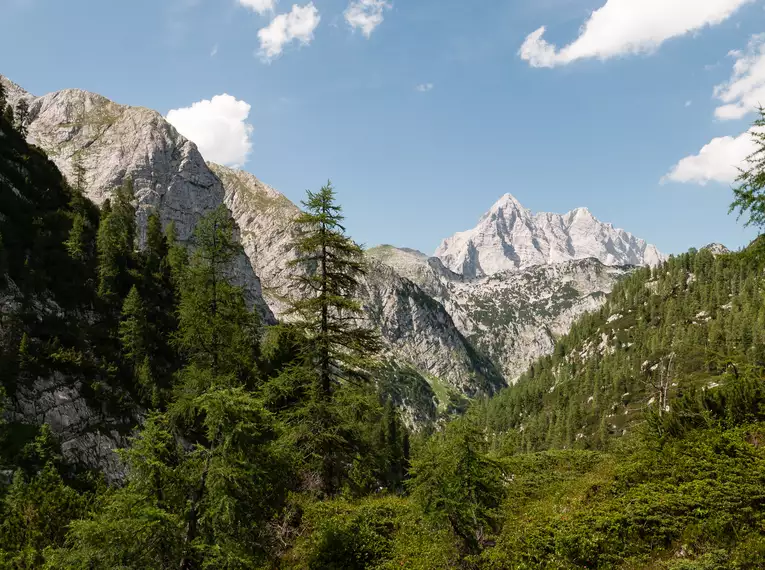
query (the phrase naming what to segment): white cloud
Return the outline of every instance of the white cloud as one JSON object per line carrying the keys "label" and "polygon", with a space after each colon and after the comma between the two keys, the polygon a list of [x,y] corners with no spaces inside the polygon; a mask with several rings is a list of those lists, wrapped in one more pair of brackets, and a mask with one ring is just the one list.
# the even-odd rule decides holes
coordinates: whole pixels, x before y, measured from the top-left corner
{"label": "white cloud", "polygon": [[431,91],[434,87],[434,84],[430,83],[423,83],[425,84],[416,85],[415,90],[422,93]]}
{"label": "white cloud", "polygon": [[385,0],[353,0],[344,13],[345,20],[353,29],[359,29],[368,37],[370,37],[375,28],[383,22],[384,18],[383,13],[385,9],[390,9],[391,5]]}
{"label": "white cloud", "polygon": [[693,100],[687,100],[685,103],[685,107],[687,108],[691,106],[693,102],[691,101]]}
{"label": "white cloud", "polygon": [[238,0],[240,5],[251,9],[259,14],[263,14],[273,12],[275,9],[276,0]]}
{"label": "white cloud", "polygon": [[660,182],[694,183],[704,185],[710,182],[731,183],[739,176],[739,168],[744,168],[747,163],[747,158],[755,152],[756,148],[752,135],[754,128],[736,137],[727,136],[716,138],[702,148],[698,154],[689,156],[680,160]]}
{"label": "white cloud", "polygon": [[189,107],[170,110],[166,118],[182,135],[195,143],[205,160],[239,168],[245,164],[252,149],[251,137],[254,127],[246,122],[251,108],[249,104],[227,94],[215,95],[211,100],[204,100],[194,103]]}
{"label": "white cloud", "polygon": [[218,44],[215,44],[212,49],[210,55],[210,57],[214,57],[217,55],[219,47]]}
{"label": "white cloud", "polygon": [[750,112],[756,110],[762,103],[765,107],[765,34],[753,35],[750,40],[746,52],[732,51],[728,54],[735,58],[732,76],[728,82],[715,87],[714,94],[723,104],[715,109],[715,117],[723,120],[740,119]]}
{"label": "white cloud", "polygon": [[604,6],[593,12],[582,28],[579,37],[572,43],[560,49],[549,43],[543,37],[546,27],[541,27],[527,37],[519,51],[520,57],[534,67],[552,67],[567,64],[580,59],[595,58],[603,60],[628,54],[649,53],[655,50],[666,40],[723,22],[742,6],[756,0],[607,0]]}
{"label": "white cloud", "polygon": [[304,45],[310,44],[314,36],[314,31],[321,19],[318,11],[312,1],[304,6],[293,5],[290,12],[276,16],[268,26],[259,30],[258,35],[261,47],[260,54],[267,61],[279,56],[282,52],[285,45],[293,41],[297,41]]}

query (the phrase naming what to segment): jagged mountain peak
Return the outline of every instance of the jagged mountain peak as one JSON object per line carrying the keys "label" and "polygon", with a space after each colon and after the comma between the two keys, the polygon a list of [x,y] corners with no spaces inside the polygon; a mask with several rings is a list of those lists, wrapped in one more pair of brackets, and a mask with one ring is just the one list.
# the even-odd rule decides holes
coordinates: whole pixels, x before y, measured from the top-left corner
{"label": "jagged mountain peak", "polygon": [[541,264],[550,264],[591,257],[598,259],[606,265],[656,265],[664,259],[663,255],[653,246],[627,232],[600,221],[584,206],[563,214],[533,213],[522,205],[512,194],[505,194],[481,218],[477,226],[471,230],[460,232],[442,242],[435,254],[448,268],[470,279],[505,271],[514,271]]}

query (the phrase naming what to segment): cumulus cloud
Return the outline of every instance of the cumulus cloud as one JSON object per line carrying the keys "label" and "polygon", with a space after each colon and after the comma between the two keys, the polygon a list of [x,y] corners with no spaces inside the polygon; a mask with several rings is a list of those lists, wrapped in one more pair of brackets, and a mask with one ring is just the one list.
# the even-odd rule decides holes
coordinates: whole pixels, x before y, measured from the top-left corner
{"label": "cumulus cloud", "polygon": [[420,84],[415,87],[416,91],[420,92],[422,93],[431,91],[434,87],[434,84],[430,83],[423,83],[425,84]]}
{"label": "cumulus cloud", "polygon": [[761,104],[765,107],[765,34],[752,35],[746,51],[733,51],[728,54],[735,58],[732,75],[729,81],[715,87],[714,94],[723,104],[715,109],[715,117],[723,120],[740,119],[750,112],[756,110]]}
{"label": "cumulus cloud", "polygon": [[194,103],[189,107],[170,110],[166,118],[182,135],[195,143],[205,160],[239,168],[245,164],[252,149],[251,137],[254,127],[246,122],[251,108],[249,104],[227,94],[215,95],[211,100],[204,100]]}
{"label": "cumulus cloud", "polygon": [[384,18],[383,12],[391,7],[389,3],[385,0],[354,0],[348,7],[344,13],[345,20],[353,29],[359,29],[369,38],[373,31],[383,22]]}
{"label": "cumulus cloud", "polygon": [[239,0],[239,4],[243,6],[251,9],[259,14],[262,14],[272,12],[275,10],[275,0]]}
{"label": "cumulus cloud", "polygon": [[544,40],[545,26],[541,27],[528,36],[519,50],[520,57],[534,67],[555,67],[588,58],[606,59],[631,54],[652,52],[668,39],[685,35],[708,26],[716,25],[726,20],[742,6],[756,0],[607,0],[604,6],[593,12],[582,28],[579,36],[574,42],[560,49]]}
{"label": "cumulus cloud", "polygon": [[296,41],[304,45],[310,44],[313,39],[315,30],[321,19],[318,11],[312,1],[304,6],[293,5],[290,12],[276,16],[268,26],[259,30],[258,35],[260,42],[260,54],[263,59],[269,61],[282,53],[285,46],[291,42]]}
{"label": "cumulus cloud", "polygon": [[739,168],[745,168],[748,159],[756,150],[756,146],[752,136],[756,129],[752,129],[735,137],[728,136],[715,138],[701,149],[698,154],[686,157],[679,161],[662,180],[662,183],[668,182],[693,183],[704,185],[710,182],[731,183],[739,176]]}

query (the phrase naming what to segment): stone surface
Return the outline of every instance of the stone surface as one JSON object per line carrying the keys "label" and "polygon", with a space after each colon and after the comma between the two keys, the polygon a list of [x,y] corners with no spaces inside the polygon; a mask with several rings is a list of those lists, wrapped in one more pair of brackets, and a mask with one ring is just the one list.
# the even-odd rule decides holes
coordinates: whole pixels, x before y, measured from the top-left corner
{"label": "stone surface", "polygon": [[[74,163],[78,160],[86,170],[84,193],[97,204],[102,204],[127,177],[132,178],[138,204],[139,241],[144,240],[146,221],[152,211],[159,211],[164,226],[174,221],[181,242],[189,240],[200,218],[225,202],[222,182],[208,167],[194,144],[182,136],[159,113],[145,108],[120,105],[99,95],[76,89],[63,90],[40,97],[31,95],[1,75],[11,105],[23,98],[29,103],[28,141],[43,149],[72,184],[74,177]],[[273,315],[262,297],[260,282],[244,255],[236,261],[235,281],[244,288],[249,304],[257,306],[265,321],[273,322]]]}
{"label": "stone surface", "polygon": [[517,270],[541,264],[552,264],[581,259],[596,258],[606,265],[657,265],[665,258],[655,247],[625,231],[599,221],[584,207],[562,215],[546,213],[534,214],[523,206],[510,194],[506,194],[484,215],[474,229],[458,233],[442,242],[435,254],[450,269],[471,278],[492,275],[500,272]]}
{"label": "stone surface", "polygon": [[575,320],[584,313],[599,309],[618,280],[629,274],[631,267],[608,267],[593,258],[548,265],[535,266],[516,271],[509,271],[482,278],[469,278],[455,273],[444,267],[439,258],[429,258],[419,252],[384,246],[368,251],[368,255],[411,279],[443,306],[452,318],[459,331],[468,339],[477,351],[491,358],[508,382],[512,382],[538,357],[551,353],[556,339],[566,334]]}

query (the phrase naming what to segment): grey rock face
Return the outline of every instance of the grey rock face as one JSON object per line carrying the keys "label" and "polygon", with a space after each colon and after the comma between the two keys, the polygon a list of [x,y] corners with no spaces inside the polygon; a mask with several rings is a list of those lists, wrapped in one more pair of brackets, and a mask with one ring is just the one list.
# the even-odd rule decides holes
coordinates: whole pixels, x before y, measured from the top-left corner
{"label": "grey rock face", "polygon": [[[8,93],[8,101],[14,105],[22,98],[29,102],[30,118],[27,140],[43,149],[70,182],[74,182],[74,164],[79,160],[86,172],[84,190],[87,196],[97,204],[102,204],[127,177],[132,178],[138,204],[139,241],[143,243],[147,218],[152,211],[158,211],[164,225],[174,222],[181,242],[189,240],[200,218],[224,203],[223,184],[208,167],[194,144],[183,137],[157,112],[144,108],[119,105],[99,95],[76,89],[63,90],[40,97],[32,96],[5,78],[0,77]],[[245,256],[241,256],[236,265],[235,281],[244,288],[250,304],[258,307],[260,313],[267,322],[273,322],[273,315],[263,299],[259,280]]]}
{"label": "grey rock face", "polygon": [[721,255],[730,254],[731,252],[727,247],[721,244],[717,243],[711,243],[701,249],[711,252],[715,257]]}
{"label": "grey rock face", "polygon": [[476,349],[490,358],[499,368],[505,379],[510,382],[516,378],[536,359],[552,352],[556,339],[566,334],[575,320],[584,313],[596,310],[605,302],[606,297],[618,280],[629,274],[631,267],[607,267],[595,258],[555,264],[535,266],[523,270],[498,273],[489,277],[471,279],[455,273],[444,267],[439,259],[385,245],[369,251],[369,256],[390,267],[399,274],[408,276],[444,307],[463,336],[467,338]]}
{"label": "grey rock face", "polygon": [[127,446],[128,436],[135,422],[134,418],[117,419],[103,410],[93,408],[82,395],[82,384],[72,384],[70,379],[56,373],[52,378],[39,378],[30,386],[20,386],[12,400],[13,406],[9,415],[11,421],[34,425],[47,424],[60,441],[62,454],[67,461],[102,471],[109,481],[118,481],[124,477],[125,469],[114,450]]}
{"label": "grey rock face", "polygon": [[625,231],[599,221],[585,208],[579,208],[563,215],[546,213],[533,214],[525,208],[510,194],[506,194],[484,215],[474,229],[458,233],[442,242],[435,254],[448,268],[469,278],[480,277],[507,271],[515,271],[542,264],[553,264],[580,259],[595,258],[608,266],[629,265],[639,266],[644,265],[654,266],[664,261],[664,256],[653,246]]}

